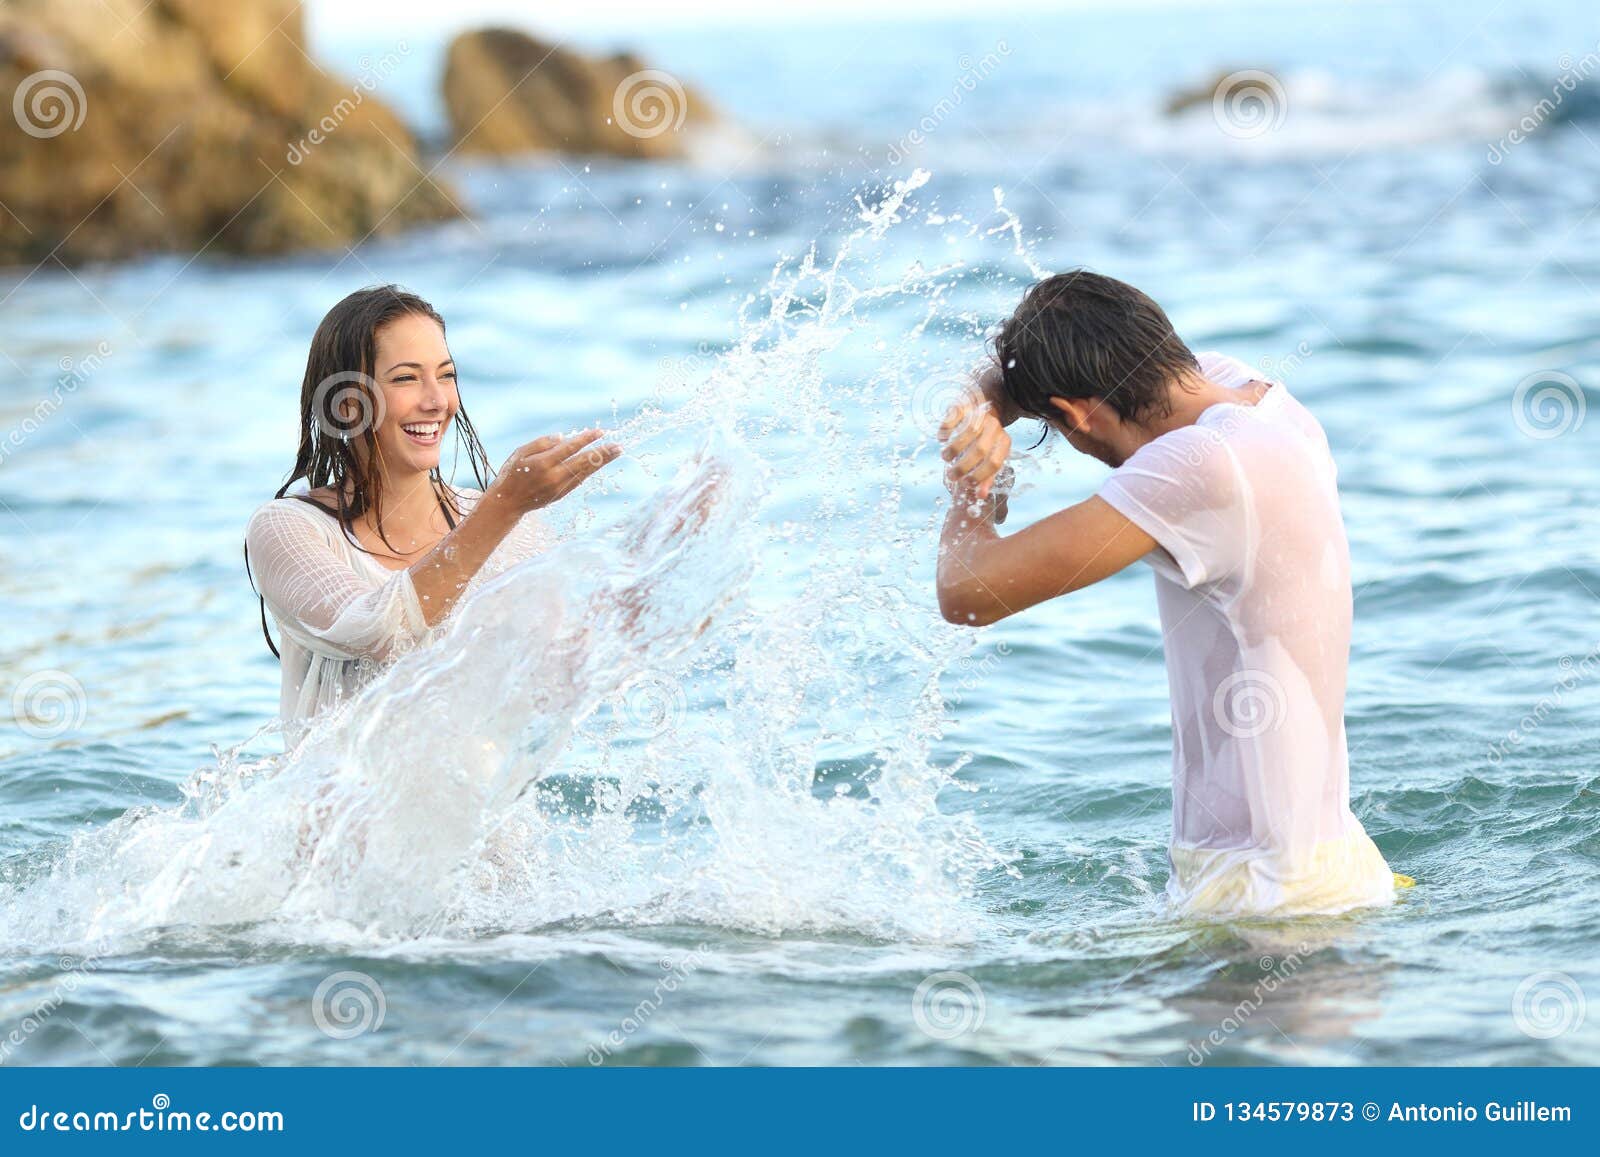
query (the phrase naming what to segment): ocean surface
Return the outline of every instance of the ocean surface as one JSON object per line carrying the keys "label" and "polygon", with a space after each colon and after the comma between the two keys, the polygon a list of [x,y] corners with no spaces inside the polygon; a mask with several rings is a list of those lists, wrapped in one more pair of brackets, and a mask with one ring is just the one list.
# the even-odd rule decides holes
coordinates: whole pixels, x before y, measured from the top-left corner
{"label": "ocean surface", "polygon": [[[0,270],[0,684],[16,720],[0,729],[0,1031],[6,1064],[1596,1064],[1600,1055],[1600,760],[1600,453],[1600,31],[1588,6],[1471,3],[1107,11],[949,23],[678,31],[633,38],[649,59],[709,93],[741,124],[683,164],[444,163],[474,218],[341,251],[262,262],[168,255],[101,267]],[[1146,567],[977,633],[940,622],[931,582],[943,494],[931,428],[955,381],[1032,278],[1081,264],[1135,283],[1163,303],[1193,348],[1225,350],[1284,380],[1324,423],[1337,459],[1357,590],[1347,716],[1354,808],[1394,868],[1418,879],[1390,908],[1332,918],[1201,924],[1164,911],[1171,738],[1161,640]],[[536,435],[602,422],[630,451],[605,480],[553,512],[562,546],[486,585],[440,648],[413,653],[293,756],[269,728],[279,689],[240,556],[244,522],[290,467],[305,349],[322,313],[352,288],[392,280],[422,293],[445,313],[466,403],[496,462]],[[1093,492],[1105,468],[1022,430],[1013,522],[1029,522]],[[430,135],[442,124],[433,89],[442,44],[415,42],[380,90]],[[1165,115],[1171,95],[1246,68],[1258,99]],[[351,76],[397,46],[375,36],[320,48]]]}

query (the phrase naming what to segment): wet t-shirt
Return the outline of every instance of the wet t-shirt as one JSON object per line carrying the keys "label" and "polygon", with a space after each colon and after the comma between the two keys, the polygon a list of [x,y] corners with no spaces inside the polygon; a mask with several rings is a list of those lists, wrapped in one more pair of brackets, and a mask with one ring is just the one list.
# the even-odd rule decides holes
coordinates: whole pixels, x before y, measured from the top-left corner
{"label": "wet t-shirt", "polygon": [[[1168,893],[1181,907],[1212,912],[1333,911],[1393,899],[1393,881],[1388,867],[1349,808],[1349,772],[1343,716],[1352,611],[1349,557],[1329,446],[1319,423],[1278,381],[1256,400],[1241,388],[1241,402],[1213,405],[1192,425],[1164,434],[1142,447],[1107,479],[1099,495],[1160,543],[1146,558],[1155,573],[1172,705],[1173,737],[1173,871]],[[1236,389],[1261,378],[1238,360],[1209,352],[1198,357],[1209,380]]]}

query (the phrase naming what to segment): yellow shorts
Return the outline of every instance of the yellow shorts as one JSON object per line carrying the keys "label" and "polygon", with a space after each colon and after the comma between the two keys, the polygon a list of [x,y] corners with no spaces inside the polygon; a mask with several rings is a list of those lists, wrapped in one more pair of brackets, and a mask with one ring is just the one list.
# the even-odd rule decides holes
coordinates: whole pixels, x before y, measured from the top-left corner
{"label": "yellow shorts", "polygon": [[1213,849],[1173,846],[1170,855],[1173,869],[1167,892],[1177,911],[1186,915],[1222,917],[1330,914],[1367,906],[1392,904],[1396,888],[1415,886],[1415,880],[1391,871],[1365,831],[1358,829],[1342,839],[1323,841],[1293,855],[1273,848]]}

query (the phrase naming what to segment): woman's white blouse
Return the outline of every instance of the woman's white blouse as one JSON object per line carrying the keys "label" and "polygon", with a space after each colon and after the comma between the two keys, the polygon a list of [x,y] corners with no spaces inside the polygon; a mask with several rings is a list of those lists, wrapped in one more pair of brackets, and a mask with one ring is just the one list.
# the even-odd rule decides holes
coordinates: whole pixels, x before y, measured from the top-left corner
{"label": "woman's white blouse", "polygon": [[[252,515],[246,533],[249,563],[256,584],[278,629],[282,674],[280,714],[285,721],[317,715],[355,691],[387,661],[420,641],[430,631],[409,570],[390,570],[348,538],[334,516],[297,498],[282,498],[265,503]],[[497,572],[540,549],[537,520],[528,517],[506,538],[477,578]],[[482,492],[456,489],[463,517],[474,508]]]}

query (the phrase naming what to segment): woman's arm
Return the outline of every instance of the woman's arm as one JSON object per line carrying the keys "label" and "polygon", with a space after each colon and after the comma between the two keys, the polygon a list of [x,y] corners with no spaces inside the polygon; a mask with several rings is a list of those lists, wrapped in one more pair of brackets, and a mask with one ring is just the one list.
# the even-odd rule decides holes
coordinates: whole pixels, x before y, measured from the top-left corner
{"label": "woman's arm", "polygon": [[406,570],[415,589],[426,625],[433,626],[449,615],[472,579],[516,525],[521,515],[502,498],[497,498],[491,486],[468,515],[426,555]]}
{"label": "woman's arm", "polygon": [[551,436],[526,445],[513,454],[472,512],[425,557],[375,588],[353,568],[329,538],[330,527],[322,518],[272,502],[256,513],[246,531],[247,556],[261,592],[285,628],[316,653],[342,660],[365,658],[386,661],[397,643],[413,641],[450,612],[471,580],[525,512],[558,500],[621,452],[615,445],[596,445],[598,430],[567,439]]}
{"label": "woman's arm", "polygon": [[603,431],[591,430],[569,438],[552,435],[528,443],[511,456],[472,511],[434,549],[408,569],[427,624],[432,627],[449,614],[473,578],[525,513],[547,506],[565,495],[622,452],[613,444],[595,445]]}

